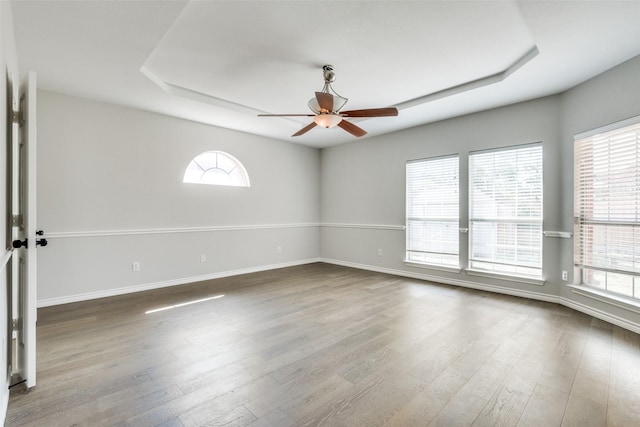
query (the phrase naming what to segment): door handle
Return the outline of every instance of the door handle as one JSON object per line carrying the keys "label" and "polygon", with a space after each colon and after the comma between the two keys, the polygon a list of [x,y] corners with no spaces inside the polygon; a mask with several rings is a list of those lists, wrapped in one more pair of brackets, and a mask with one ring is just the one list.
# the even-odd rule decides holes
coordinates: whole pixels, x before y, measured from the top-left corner
{"label": "door handle", "polygon": [[26,238],[22,241],[18,240],[14,240],[12,243],[13,248],[17,249],[21,247],[28,248],[28,239]]}
{"label": "door handle", "polygon": [[[28,248],[28,240],[26,237],[23,241],[19,240],[14,240],[12,243],[13,248],[17,249],[23,247],[26,249]],[[39,246],[43,246],[43,247],[48,245],[48,242],[46,238],[41,238],[43,239],[36,239],[36,247]]]}

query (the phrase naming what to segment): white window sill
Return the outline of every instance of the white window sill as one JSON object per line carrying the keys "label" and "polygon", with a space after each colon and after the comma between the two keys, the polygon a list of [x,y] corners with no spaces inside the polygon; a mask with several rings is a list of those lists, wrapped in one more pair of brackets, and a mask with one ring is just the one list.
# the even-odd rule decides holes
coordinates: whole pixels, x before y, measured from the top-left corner
{"label": "white window sill", "polygon": [[425,269],[436,270],[455,273],[459,273],[463,270],[459,269],[461,268],[442,266],[444,265],[438,265],[423,263],[416,262],[414,261],[404,260],[404,264],[411,267],[423,268]]}
{"label": "white window sill", "polygon": [[630,298],[610,293],[587,286],[581,285],[568,285],[572,290],[573,293],[603,302],[636,313],[640,314],[640,301]]}
{"label": "white window sill", "polygon": [[541,286],[545,285],[545,279],[541,278],[537,278],[528,276],[523,276],[503,274],[493,272],[489,272],[480,270],[466,269],[466,273],[471,276],[476,276],[489,278],[507,281],[516,282]]}

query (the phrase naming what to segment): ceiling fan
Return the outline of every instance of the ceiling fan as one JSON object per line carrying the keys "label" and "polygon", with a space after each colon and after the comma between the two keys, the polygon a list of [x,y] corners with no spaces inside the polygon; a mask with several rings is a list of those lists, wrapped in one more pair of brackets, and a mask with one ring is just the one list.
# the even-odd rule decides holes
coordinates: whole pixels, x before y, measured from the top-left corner
{"label": "ceiling fan", "polygon": [[315,97],[308,102],[308,106],[314,114],[260,114],[257,116],[266,117],[301,116],[310,117],[315,117],[311,123],[292,135],[293,137],[302,135],[317,126],[328,128],[332,128],[338,126],[358,138],[367,134],[365,130],[344,119],[351,118],[397,116],[399,111],[394,107],[341,111],[348,99],[338,95],[331,86],[331,83],[336,80],[332,65],[323,65],[324,87],[320,92],[315,92]]}

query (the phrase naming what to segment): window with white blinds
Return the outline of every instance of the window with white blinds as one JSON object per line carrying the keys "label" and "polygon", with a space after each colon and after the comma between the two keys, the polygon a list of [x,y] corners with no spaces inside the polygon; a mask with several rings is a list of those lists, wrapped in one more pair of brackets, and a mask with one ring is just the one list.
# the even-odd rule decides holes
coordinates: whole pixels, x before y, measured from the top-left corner
{"label": "window with white blinds", "polygon": [[457,155],[452,156],[427,159],[408,162],[406,168],[407,195],[406,220],[406,260],[412,262],[458,268],[459,264],[459,160]]}
{"label": "window with white blinds", "polygon": [[575,162],[574,172],[575,250],[575,264],[582,269],[582,284],[605,291],[640,299],[640,123],[635,123],[586,137],[576,139],[574,148]]}
{"label": "window with white blinds", "polygon": [[531,144],[504,149],[471,153],[469,157],[469,218],[470,224],[469,247],[469,269],[478,270],[510,275],[538,277],[542,277],[542,196],[543,164],[541,144]]}

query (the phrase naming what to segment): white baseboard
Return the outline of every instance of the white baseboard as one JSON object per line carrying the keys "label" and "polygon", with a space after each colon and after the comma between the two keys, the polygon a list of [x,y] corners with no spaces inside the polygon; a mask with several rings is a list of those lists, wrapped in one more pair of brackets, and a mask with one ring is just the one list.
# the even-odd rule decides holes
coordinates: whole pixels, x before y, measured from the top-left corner
{"label": "white baseboard", "polygon": [[628,321],[628,320],[583,304],[564,298],[560,298],[560,304],[578,311],[628,330],[640,334],[640,325],[636,323]]}
{"label": "white baseboard", "polygon": [[38,308],[89,300],[114,296],[150,290],[196,282],[258,272],[312,263],[320,262],[320,258],[313,258],[282,263],[273,264],[219,272],[203,275],[186,277],[164,281],[137,285],[100,291],[39,300],[37,304]]}
{"label": "white baseboard", "polygon": [[38,307],[44,307],[138,292],[172,286],[239,275],[320,262],[405,277],[462,287],[526,298],[559,304],[634,332],[640,334],[640,325],[618,316],[562,297],[533,291],[514,289],[468,281],[448,278],[381,267],[326,258],[313,258],[290,262],[252,267],[248,268],[218,272],[205,275],[187,277],[170,280],[101,291],[48,299],[38,300]]}
{"label": "white baseboard", "polygon": [[628,320],[610,313],[559,296],[524,290],[512,289],[462,280],[450,279],[443,277],[411,272],[337,260],[332,259],[320,258],[321,262],[383,273],[429,281],[444,284],[470,288],[532,299],[559,304],[631,331],[640,334],[640,324]]}
{"label": "white baseboard", "polygon": [[429,281],[437,283],[463,287],[470,288],[492,292],[533,299],[549,302],[558,303],[560,299],[556,296],[537,292],[517,289],[513,289],[463,280],[453,279],[425,274],[368,265],[331,259],[321,258],[321,262],[383,273]]}

